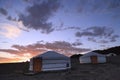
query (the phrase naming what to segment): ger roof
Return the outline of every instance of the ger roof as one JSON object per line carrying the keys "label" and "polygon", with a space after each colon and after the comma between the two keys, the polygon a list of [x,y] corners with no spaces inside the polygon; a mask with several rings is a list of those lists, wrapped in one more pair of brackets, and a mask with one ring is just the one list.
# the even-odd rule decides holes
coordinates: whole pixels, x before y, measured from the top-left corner
{"label": "ger roof", "polygon": [[37,57],[41,57],[43,59],[68,59],[70,58],[62,54],[58,53],[54,51],[48,51],[44,53],[36,56],[33,58]]}
{"label": "ger roof", "polygon": [[97,56],[102,56],[102,57],[106,56],[95,52],[89,52],[80,57],[84,57],[95,56],[93,55]]}

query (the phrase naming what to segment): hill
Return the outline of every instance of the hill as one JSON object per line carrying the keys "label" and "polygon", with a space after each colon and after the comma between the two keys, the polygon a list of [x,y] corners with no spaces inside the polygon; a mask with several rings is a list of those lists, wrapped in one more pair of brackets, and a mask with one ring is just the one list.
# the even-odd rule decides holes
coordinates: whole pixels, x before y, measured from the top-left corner
{"label": "hill", "polygon": [[92,52],[97,52],[101,54],[106,54],[113,53],[117,55],[120,55],[120,46],[116,46],[116,47],[109,48],[104,50],[96,50]]}

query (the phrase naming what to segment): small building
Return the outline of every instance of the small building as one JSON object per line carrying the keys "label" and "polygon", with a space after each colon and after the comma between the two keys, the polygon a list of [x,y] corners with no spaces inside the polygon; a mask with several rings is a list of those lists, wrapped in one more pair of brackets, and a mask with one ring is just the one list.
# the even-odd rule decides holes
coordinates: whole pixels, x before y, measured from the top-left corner
{"label": "small building", "polygon": [[79,61],[79,57],[83,55],[81,54],[75,54],[70,57],[71,59],[71,67],[74,68],[78,67],[79,63],[80,65]]}
{"label": "small building", "polygon": [[30,63],[29,70],[32,71],[36,72],[45,71],[61,70],[70,69],[71,67],[71,65],[70,58],[62,54],[58,53],[54,51],[50,51],[46,52],[42,54],[36,56],[30,59]]}
{"label": "small building", "polygon": [[101,63],[105,63],[106,61],[106,56],[95,52],[89,52],[85,54],[79,58],[80,63],[94,63],[92,64]]}
{"label": "small building", "polygon": [[114,53],[110,53],[106,55],[107,59],[107,62],[110,63],[116,64],[120,64],[120,55],[118,55]]}

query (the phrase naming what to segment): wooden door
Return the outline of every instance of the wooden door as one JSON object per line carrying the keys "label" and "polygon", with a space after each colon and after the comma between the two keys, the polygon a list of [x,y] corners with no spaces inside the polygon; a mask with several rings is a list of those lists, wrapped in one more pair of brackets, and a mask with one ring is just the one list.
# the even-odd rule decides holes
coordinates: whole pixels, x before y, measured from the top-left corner
{"label": "wooden door", "polygon": [[97,56],[91,56],[91,62],[94,64],[98,63]]}
{"label": "wooden door", "polygon": [[40,58],[34,58],[33,61],[33,71],[36,72],[40,72],[42,68],[42,59]]}

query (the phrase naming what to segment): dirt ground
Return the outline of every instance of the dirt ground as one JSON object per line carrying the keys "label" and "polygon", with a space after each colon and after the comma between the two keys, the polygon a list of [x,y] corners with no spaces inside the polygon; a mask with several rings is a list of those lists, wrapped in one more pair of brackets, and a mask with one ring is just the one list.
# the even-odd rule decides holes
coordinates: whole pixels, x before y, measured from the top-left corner
{"label": "dirt ground", "polygon": [[[5,66],[4,68],[2,67],[3,69],[0,69],[1,70],[3,71],[1,72],[0,70],[0,80],[120,80],[120,64],[113,64],[108,63],[104,64],[80,64],[76,66],[69,70],[63,71],[46,72],[41,72],[37,74],[30,76],[31,75],[27,76],[29,75],[24,75],[22,71],[18,70],[19,71],[15,71],[13,66],[13,68],[12,67],[8,69],[5,69]],[[10,70],[9,69],[13,69],[13,70],[10,71],[12,72],[6,70]],[[1,68],[1,64],[0,67]]]}

